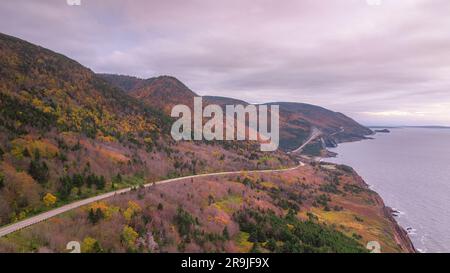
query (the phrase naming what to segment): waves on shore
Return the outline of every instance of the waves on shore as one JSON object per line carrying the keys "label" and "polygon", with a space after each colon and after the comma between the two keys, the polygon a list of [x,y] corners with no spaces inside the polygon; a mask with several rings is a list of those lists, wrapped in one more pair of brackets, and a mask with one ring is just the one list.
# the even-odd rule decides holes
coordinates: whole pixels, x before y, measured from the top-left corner
{"label": "waves on shore", "polygon": [[377,134],[372,141],[366,141],[341,144],[336,148],[331,149],[338,156],[325,161],[352,166],[360,174],[373,191],[379,193],[388,206],[394,207],[392,214],[408,234],[419,252],[450,252],[450,234],[448,230],[450,223],[450,170],[448,166],[450,159],[450,130],[407,128],[409,129],[392,129],[390,134]]}

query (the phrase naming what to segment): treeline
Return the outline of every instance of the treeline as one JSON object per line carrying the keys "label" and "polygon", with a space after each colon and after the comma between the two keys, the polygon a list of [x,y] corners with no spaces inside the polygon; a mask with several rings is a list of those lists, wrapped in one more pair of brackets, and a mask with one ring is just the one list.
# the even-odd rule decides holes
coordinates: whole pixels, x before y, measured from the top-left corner
{"label": "treeline", "polygon": [[97,190],[103,190],[106,185],[106,181],[104,176],[102,175],[99,176],[94,174],[78,174],[78,173],[71,176],[67,175],[64,176],[59,179],[60,183],[60,187],[58,193],[62,200],[67,200],[70,195],[75,188],[79,189],[84,186],[91,187],[95,185]]}

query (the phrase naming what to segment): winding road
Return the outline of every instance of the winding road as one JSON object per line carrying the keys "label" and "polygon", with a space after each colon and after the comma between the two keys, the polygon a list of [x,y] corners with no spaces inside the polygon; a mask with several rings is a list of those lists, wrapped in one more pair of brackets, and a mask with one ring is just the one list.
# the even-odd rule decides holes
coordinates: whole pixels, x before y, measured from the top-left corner
{"label": "winding road", "polygon": [[[0,228],[0,237],[4,236],[40,222],[44,221],[61,214],[88,204],[131,191],[132,187],[125,188],[96,196],[71,203],[40,214],[4,227]],[[243,171],[237,171],[223,172],[204,174],[194,175],[164,180],[148,183],[143,186],[146,188],[155,185],[165,184],[185,180],[197,178],[217,176],[232,175],[244,173],[275,173],[291,171],[306,165],[300,161],[299,164],[295,167],[283,169],[267,170]]]}
{"label": "winding road", "polygon": [[307,141],[304,142],[301,146],[294,150],[288,153],[295,153],[299,152],[307,145],[313,140],[322,134],[322,133],[319,129],[315,128],[313,128],[310,136]]}

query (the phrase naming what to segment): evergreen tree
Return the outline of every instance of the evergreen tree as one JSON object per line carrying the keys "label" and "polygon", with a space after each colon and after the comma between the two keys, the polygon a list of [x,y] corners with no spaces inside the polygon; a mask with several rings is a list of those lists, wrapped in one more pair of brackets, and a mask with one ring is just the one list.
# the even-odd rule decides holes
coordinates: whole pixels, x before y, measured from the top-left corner
{"label": "evergreen tree", "polygon": [[68,175],[64,176],[59,179],[60,181],[59,193],[62,200],[66,200],[67,198],[70,194],[73,187],[72,182],[72,180]]}
{"label": "evergreen tree", "polygon": [[225,226],[222,233],[224,239],[226,240],[230,240],[230,237],[229,232],[227,226]]}
{"label": "evergreen tree", "polygon": [[97,222],[101,220],[102,219],[104,219],[104,215],[103,211],[99,208],[98,207],[95,214],[97,221]]}
{"label": "evergreen tree", "polygon": [[91,207],[90,211],[89,209],[88,218],[91,223],[92,224],[96,224],[97,222],[97,218],[95,213],[93,209]]}
{"label": "evergreen tree", "polygon": [[1,172],[0,175],[0,191],[4,186],[4,176]]}
{"label": "evergreen tree", "polygon": [[96,183],[97,189],[101,190],[105,188],[106,182],[104,177],[103,175],[99,177],[97,177],[97,179]]}
{"label": "evergreen tree", "polygon": [[94,212],[94,210],[92,207],[89,211],[88,216],[89,221],[94,225],[98,223],[100,220],[104,218],[104,214],[102,210],[99,208],[97,208]]}
{"label": "evergreen tree", "polygon": [[45,161],[41,163],[38,159],[35,159],[30,162],[30,166],[29,167],[28,172],[33,179],[35,179],[38,183],[43,184],[44,184],[48,181],[49,177],[49,169]]}

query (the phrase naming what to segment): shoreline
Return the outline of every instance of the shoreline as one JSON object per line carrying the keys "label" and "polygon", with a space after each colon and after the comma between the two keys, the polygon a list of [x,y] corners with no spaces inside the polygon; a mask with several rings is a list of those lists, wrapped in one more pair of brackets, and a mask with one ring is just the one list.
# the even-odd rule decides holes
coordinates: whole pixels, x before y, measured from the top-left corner
{"label": "shoreline", "polygon": [[369,184],[354,170],[353,171],[360,179],[361,185],[367,189],[375,193],[378,202],[382,207],[384,214],[385,218],[393,225],[395,232],[395,236],[396,242],[405,252],[412,253],[419,253],[415,247],[405,228],[398,223],[393,214],[395,211],[390,207],[386,205],[383,199],[378,192],[371,189]]}
{"label": "shoreline", "polygon": [[[395,236],[397,244],[408,253],[420,253],[415,247],[405,228],[398,223],[393,214],[395,211],[390,207],[386,205],[383,199],[379,193],[373,190],[370,186],[358,173],[352,166],[348,166],[351,167],[354,173],[359,179],[362,186],[371,191],[375,193],[379,203],[383,206],[384,215],[387,219],[387,220],[393,224],[395,232]],[[325,147],[326,154],[318,161],[321,162],[328,158],[334,158],[339,154],[329,150]],[[337,143],[337,145],[345,143],[359,142],[365,140],[370,140],[374,139],[370,137],[366,137],[358,140],[349,141],[345,141]],[[336,163],[326,162],[337,165],[341,165]]]}

